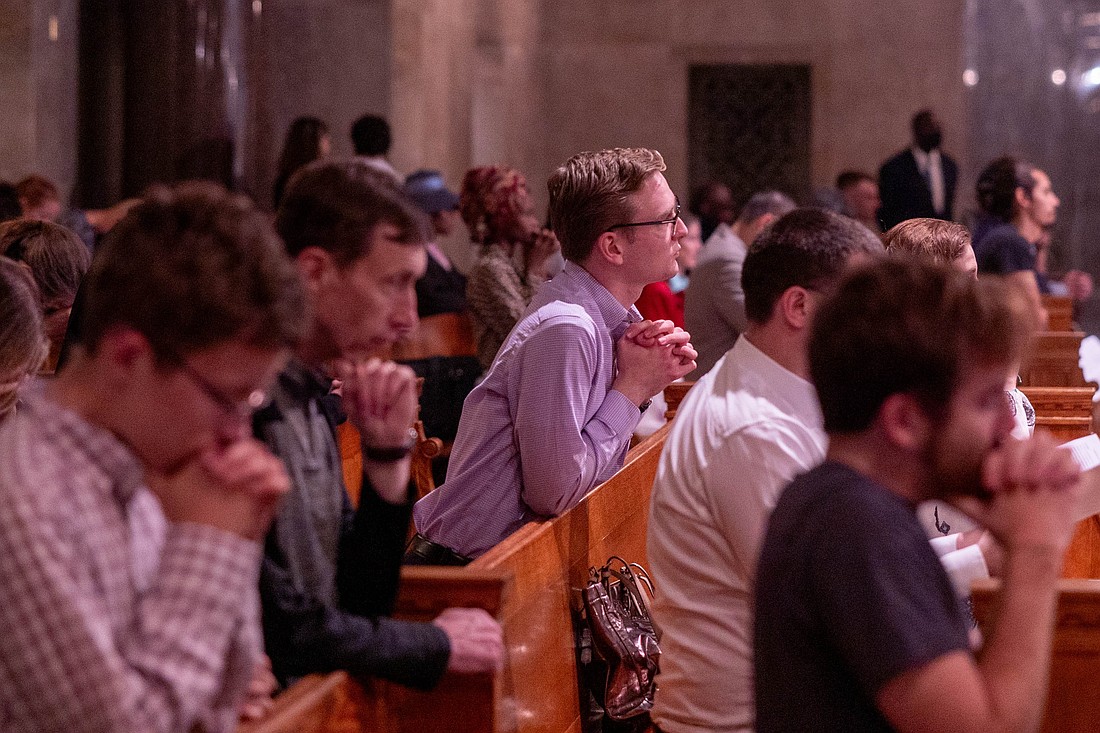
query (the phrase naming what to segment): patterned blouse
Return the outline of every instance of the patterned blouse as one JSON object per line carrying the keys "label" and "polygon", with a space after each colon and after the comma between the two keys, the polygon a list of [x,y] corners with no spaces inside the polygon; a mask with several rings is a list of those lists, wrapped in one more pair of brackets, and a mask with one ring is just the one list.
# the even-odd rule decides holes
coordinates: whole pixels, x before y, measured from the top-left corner
{"label": "patterned blouse", "polygon": [[491,367],[497,352],[517,322],[522,317],[538,286],[530,284],[509,252],[501,244],[490,244],[483,247],[477,261],[468,276],[467,299],[472,318],[479,360],[485,371]]}

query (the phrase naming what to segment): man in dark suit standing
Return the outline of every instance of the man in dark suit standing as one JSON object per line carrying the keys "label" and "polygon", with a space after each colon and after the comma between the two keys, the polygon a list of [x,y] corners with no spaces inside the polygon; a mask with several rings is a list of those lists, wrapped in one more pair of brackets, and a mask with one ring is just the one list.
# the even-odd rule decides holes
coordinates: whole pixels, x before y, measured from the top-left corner
{"label": "man in dark suit standing", "polygon": [[921,217],[935,218],[948,220],[952,219],[954,196],[958,173],[958,167],[954,160],[941,150],[942,130],[938,119],[931,110],[921,110],[912,117],[913,145],[895,155],[883,164],[879,173],[879,182],[882,205],[878,212],[883,231],[904,220]]}

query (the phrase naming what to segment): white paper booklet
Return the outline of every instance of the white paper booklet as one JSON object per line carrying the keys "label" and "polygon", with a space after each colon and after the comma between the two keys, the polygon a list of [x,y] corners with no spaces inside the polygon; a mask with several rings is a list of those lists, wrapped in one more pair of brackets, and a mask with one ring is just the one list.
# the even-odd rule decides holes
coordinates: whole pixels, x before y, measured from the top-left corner
{"label": "white paper booklet", "polygon": [[1083,472],[1100,466],[1100,436],[1093,434],[1064,443],[1062,447],[1068,448]]}

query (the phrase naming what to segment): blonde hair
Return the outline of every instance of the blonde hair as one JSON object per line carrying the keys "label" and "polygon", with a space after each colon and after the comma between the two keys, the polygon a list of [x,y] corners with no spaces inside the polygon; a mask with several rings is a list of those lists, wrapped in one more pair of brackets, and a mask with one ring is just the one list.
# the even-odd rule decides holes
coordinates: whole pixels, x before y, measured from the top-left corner
{"label": "blonde hair", "polygon": [[571,158],[554,172],[548,181],[551,226],[561,243],[563,258],[578,263],[583,262],[590,254],[597,238],[615,224],[628,222],[634,213],[628,199],[629,194],[637,192],[649,176],[667,169],[659,151],[643,148],[615,148],[596,152],[583,152]]}
{"label": "blonde hair", "polygon": [[917,218],[904,221],[894,226],[882,236],[887,251],[892,254],[905,253],[928,259],[937,264],[949,265],[962,256],[971,245],[971,235],[965,227],[957,223],[931,218]]}

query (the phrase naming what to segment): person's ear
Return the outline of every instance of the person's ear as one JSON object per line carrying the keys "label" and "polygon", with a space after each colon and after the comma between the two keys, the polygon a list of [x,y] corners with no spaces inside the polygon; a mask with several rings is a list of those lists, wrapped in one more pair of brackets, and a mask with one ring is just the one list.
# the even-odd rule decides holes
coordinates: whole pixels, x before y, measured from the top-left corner
{"label": "person's ear", "polygon": [[1032,201],[1031,197],[1023,187],[1017,187],[1014,192],[1014,197],[1017,209],[1025,211],[1031,209]]}
{"label": "person's ear", "polygon": [[622,265],[624,261],[626,235],[616,232],[604,232],[597,239],[593,248],[593,254],[602,258],[611,264],[616,265]]}
{"label": "person's ear", "polygon": [[329,252],[318,247],[313,246],[304,248],[295,258],[295,263],[306,287],[311,292],[316,292],[326,280],[330,273],[335,267],[335,262]]}
{"label": "person's ear", "polygon": [[95,352],[99,362],[99,368],[109,384],[120,389],[135,382],[135,376],[153,371],[157,365],[156,355],[148,339],[135,329],[122,325],[116,325],[109,328],[98,341]]}
{"label": "person's ear", "polygon": [[782,293],[777,303],[776,308],[788,327],[797,330],[803,330],[809,326],[810,312],[810,293],[807,289],[800,286],[791,286]]}
{"label": "person's ear", "polygon": [[893,444],[909,453],[920,453],[931,438],[934,427],[933,422],[915,396],[908,393],[896,393],[887,397],[880,408],[878,417],[885,435]]}

